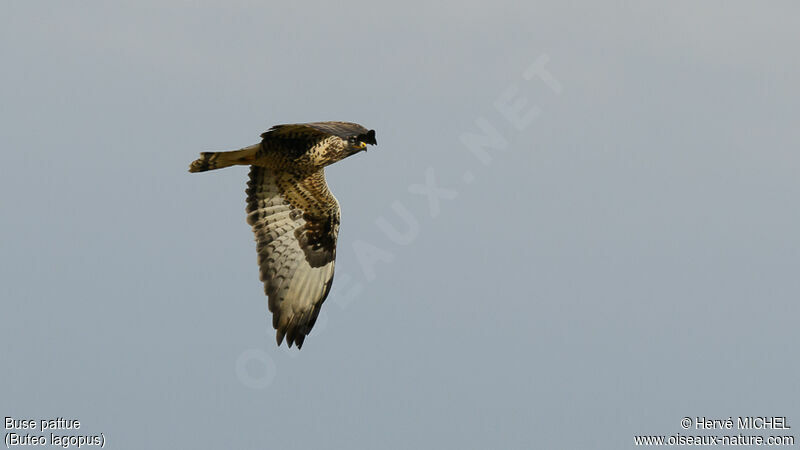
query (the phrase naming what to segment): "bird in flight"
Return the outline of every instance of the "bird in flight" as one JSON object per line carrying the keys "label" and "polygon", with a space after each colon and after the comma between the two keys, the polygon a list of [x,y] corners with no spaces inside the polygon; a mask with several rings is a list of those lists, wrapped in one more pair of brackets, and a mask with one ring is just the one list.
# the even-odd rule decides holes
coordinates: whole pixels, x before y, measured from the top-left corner
{"label": "bird in flight", "polygon": [[322,304],[330,292],[334,271],[337,238],[340,221],[339,203],[326,185],[324,167],[367,149],[367,144],[376,145],[375,132],[355,123],[343,122],[316,122],[311,123],[276,125],[261,135],[262,142],[234,151],[200,153],[201,157],[190,164],[189,172],[200,172],[238,165],[250,165],[246,207],[247,221],[255,234],[261,279],[264,283],[269,309],[273,314],[273,324],[279,346],[285,338],[289,347],[296,343],[298,350],[314,325]]}

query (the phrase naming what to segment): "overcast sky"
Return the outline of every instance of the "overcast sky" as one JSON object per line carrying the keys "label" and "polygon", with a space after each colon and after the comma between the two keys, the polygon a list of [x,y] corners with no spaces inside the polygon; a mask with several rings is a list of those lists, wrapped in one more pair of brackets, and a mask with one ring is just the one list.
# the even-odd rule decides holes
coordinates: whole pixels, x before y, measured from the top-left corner
{"label": "overcast sky", "polygon": [[[205,449],[633,448],[633,435],[700,434],[680,427],[682,417],[786,416],[794,430],[743,433],[788,434],[799,428],[800,177],[800,6],[793,2],[668,2],[653,4],[577,2],[216,2],[9,2],[0,5],[0,134],[1,248],[0,416],[37,419],[61,417],[81,420],[81,434],[103,434],[110,449],[175,448]],[[317,325],[300,352],[276,346],[244,207],[246,167],[189,175],[187,167],[200,151],[233,149],[255,143],[272,124],[325,120],[355,121],[377,131],[378,146],[327,169],[327,179],[342,208],[336,279]]]}

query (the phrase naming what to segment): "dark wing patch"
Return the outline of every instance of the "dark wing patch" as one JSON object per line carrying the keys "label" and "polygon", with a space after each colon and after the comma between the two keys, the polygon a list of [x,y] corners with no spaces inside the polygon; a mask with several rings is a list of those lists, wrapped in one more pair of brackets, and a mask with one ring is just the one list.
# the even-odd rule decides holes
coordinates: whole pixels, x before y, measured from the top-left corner
{"label": "dark wing patch", "polygon": [[338,214],[336,216],[330,215],[328,216],[316,217],[309,214],[304,214],[305,225],[301,228],[295,229],[295,235],[306,257],[306,260],[311,267],[320,267],[335,259],[336,241],[336,236],[332,230],[338,230],[339,221]]}
{"label": "dark wing patch", "polygon": [[275,145],[287,152],[290,157],[295,158],[299,157],[322,140],[330,136],[328,133],[308,126],[304,124],[287,124],[285,125],[276,125],[266,132],[261,134],[262,140],[262,148],[270,148]]}
{"label": "dark wing patch", "polygon": [[338,235],[339,213],[338,203],[327,190],[321,169],[319,175],[303,178],[287,173],[274,173],[263,167],[251,166],[247,191],[247,221],[252,226],[256,240],[261,279],[264,283],[270,310],[273,314],[273,326],[277,331],[276,338],[279,346],[285,337],[290,348],[293,343],[300,347],[316,321],[322,304],[329,293],[334,273],[336,240]]}

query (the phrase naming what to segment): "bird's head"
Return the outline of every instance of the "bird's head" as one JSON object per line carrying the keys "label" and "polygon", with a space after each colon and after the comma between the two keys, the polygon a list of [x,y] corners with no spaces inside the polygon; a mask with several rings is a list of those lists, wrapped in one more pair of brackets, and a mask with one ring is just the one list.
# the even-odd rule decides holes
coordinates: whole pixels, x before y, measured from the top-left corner
{"label": "bird's head", "polygon": [[365,133],[349,136],[346,140],[346,145],[345,150],[348,156],[358,153],[358,152],[367,150],[367,145],[376,145],[377,143],[374,130],[370,130]]}

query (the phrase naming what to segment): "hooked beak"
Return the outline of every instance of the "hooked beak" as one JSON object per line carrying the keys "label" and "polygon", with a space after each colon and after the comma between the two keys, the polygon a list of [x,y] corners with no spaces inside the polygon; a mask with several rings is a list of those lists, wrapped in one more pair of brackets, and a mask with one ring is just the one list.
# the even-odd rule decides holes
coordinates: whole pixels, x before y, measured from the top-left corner
{"label": "hooked beak", "polygon": [[360,151],[362,150],[367,151],[367,144],[374,145],[378,145],[375,136],[375,130],[369,130],[369,131],[358,136],[357,138],[359,141],[357,146],[358,150],[356,151]]}
{"label": "hooked beak", "polygon": [[354,145],[350,146],[350,155],[357,153],[361,151],[367,151],[368,144],[371,145],[376,145],[375,132],[374,130],[370,130],[366,133],[356,136],[357,141]]}

